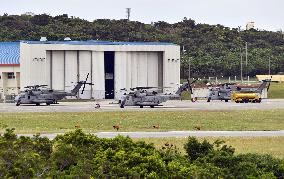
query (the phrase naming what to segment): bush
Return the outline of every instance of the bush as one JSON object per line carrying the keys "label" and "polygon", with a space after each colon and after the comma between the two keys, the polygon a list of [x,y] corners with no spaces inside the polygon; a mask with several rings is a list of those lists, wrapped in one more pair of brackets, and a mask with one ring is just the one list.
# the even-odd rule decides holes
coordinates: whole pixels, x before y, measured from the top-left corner
{"label": "bush", "polygon": [[112,139],[102,139],[90,134],[86,134],[79,130],[62,135],[58,135],[55,139],[51,141],[38,135],[31,137],[17,137],[14,133],[14,129],[8,129],[3,136],[0,136],[0,178],[64,178],[68,177],[75,178],[176,178],[283,178],[284,170],[284,161],[267,155],[248,154],[242,155],[234,155],[234,149],[230,146],[226,146],[223,141],[216,140],[213,144],[205,140],[200,142],[195,138],[189,137],[185,147],[187,154],[183,156],[173,144],[166,143],[161,150],[156,150],[152,144],[147,144],[144,142],[135,142],[128,137],[119,136]]}

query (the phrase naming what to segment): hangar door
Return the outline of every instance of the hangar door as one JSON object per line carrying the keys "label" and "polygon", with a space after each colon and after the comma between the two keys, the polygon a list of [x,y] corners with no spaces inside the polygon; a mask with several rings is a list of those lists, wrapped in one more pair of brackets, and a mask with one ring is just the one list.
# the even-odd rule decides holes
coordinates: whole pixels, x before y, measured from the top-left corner
{"label": "hangar door", "polygon": [[114,99],[114,57],[115,53],[112,51],[108,51],[104,52],[104,61],[105,79],[105,98],[108,99]]}
{"label": "hangar door", "polygon": [[[87,82],[91,82],[92,77],[91,76],[92,59],[92,55],[91,51],[81,51],[75,50],[77,51],[61,50],[55,50],[51,51],[47,51],[46,70],[45,68],[46,78],[46,83],[50,89],[59,90],[70,92],[76,86],[78,81],[85,81],[88,73],[90,73],[88,77]],[[82,87],[76,96],[82,99],[89,99],[92,97],[91,90],[92,86],[86,85],[82,95]]]}
{"label": "hangar door", "polygon": [[119,98],[123,92],[121,89],[128,89],[136,87],[163,87],[163,52],[115,52],[115,98]]}

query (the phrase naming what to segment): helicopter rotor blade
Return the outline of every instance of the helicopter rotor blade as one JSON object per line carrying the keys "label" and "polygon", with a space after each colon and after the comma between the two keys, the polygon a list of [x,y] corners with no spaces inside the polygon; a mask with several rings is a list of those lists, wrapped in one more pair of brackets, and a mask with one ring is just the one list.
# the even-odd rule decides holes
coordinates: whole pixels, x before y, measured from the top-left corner
{"label": "helicopter rotor blade", "polygon": [[87,83],[84,83],[82,92],[81,93],[82,95],[85,89],[85,84]]}
{"label": "helicopter rotor blade", "polygon": [[88,72],[85,82],[87,82],[87,81],[89,74]]}
{"label": "helicopter rotor blade", "polygon": [[85,85],[90,83],[87,83],[88,78],[89,74],[88,72],[86,79],[83,83],[83,89],[81,93],[82,95],[85,89]]}

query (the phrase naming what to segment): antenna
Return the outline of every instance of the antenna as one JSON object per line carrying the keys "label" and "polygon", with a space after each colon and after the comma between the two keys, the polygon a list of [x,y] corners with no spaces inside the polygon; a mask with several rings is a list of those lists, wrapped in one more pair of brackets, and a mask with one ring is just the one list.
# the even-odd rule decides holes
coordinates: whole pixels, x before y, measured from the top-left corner
{"label": "antenna", "polygon": [[130,20],[131,8],[126,8],[126,12],[127,20],[129,21]]}

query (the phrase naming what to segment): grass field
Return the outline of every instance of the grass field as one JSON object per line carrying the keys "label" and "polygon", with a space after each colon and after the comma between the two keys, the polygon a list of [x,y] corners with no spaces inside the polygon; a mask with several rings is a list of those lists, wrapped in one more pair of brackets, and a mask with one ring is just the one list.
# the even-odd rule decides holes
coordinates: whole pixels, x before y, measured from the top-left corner
{"label": "grass field", "polygon": [[[0,114],[0,127],[3,131],[5,127],[16,128],[16,133],[34,133],[38,132],[42,133],[47,132],[64,132],[73,130],[77,124],[86,132],[109,131],[113,131],[112,125],[119,124],[121,125],[120,131],[159,131],[182,130],[194,130],[194,127],[199,126],[203,130],[284,130],[284,110],[268,110],[266,111],[248,110],[242,111],[177,111],[173,112],[169,111],[161,112],[152,112],[148,111],[140,112],[128,112],[124,111],[114,112],[98,112],[76,113],[4,113]],[[155,129],[151,126],[160,124],[160,129]]]}
{"label": "grass field", "polygon": [[[218,139],[224,140],[226,145],[230,145],[235,148],[236,153],[240,154],[241,153],[250,153],[267,154],[271,154],[272,156],[284,159],[284,137],[244,137],[246,138],[238,137],[208,137],[204,138],[197,138],[200,140],[206,139],[207,140],[211,142],[211,143]],[[185,151],[183,147],[186,142],[187,142],[187,138],[152,138],[146,139],[134,139],[135,141],[142,140],[148,143],[152,143],[154,144],[156,148],[161,148],[165,143],[169,143],[175,145],[181,153],[185,154]]]}
{"label": "grass field", "polygon": [[284,98],[284,83],[271,83],[268,94],[268,98],[273,99],[277,99]]}

